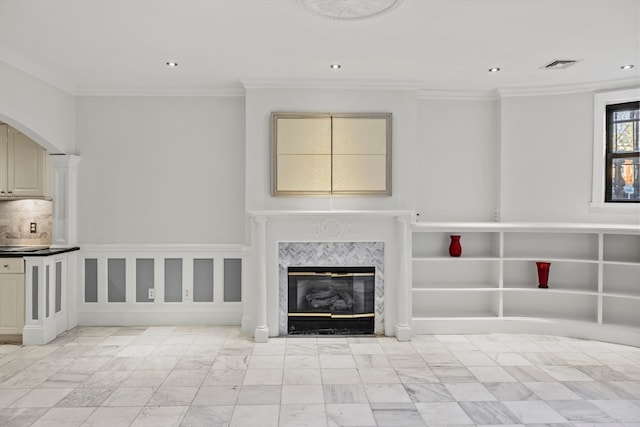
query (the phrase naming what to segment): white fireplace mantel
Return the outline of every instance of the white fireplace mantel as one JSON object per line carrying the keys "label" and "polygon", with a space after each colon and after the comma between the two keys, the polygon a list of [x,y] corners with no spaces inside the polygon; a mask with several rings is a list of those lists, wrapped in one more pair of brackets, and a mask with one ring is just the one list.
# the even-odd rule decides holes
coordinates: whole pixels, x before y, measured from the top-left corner
{"label": "white fireplace mantel", "polygon": [[254,253],[252,270],[255,274],[254,280],[247,281],[247,287],[243,325],[247,329],[253,331],[256,342],[267,342],[268,338],[282,334],[280,326],[282,311],[280,277],[279,244],[284,243],[301,243],[317,244],[325,248],[333,242],[380,243],[384,244],[384,281],[380,293],[381,302],[379,322],[381,326],[376,332],[405,341],[410,339],[411,289],[411,224],[416,219],[413,211],[253,211],[248,213],[252,220],[251,243]]}

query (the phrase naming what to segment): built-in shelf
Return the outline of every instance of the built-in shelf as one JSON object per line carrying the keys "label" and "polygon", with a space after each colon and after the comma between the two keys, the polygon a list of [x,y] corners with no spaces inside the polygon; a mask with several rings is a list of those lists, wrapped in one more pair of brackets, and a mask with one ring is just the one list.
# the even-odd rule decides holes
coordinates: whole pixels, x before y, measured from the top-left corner
{"label": "built-in shelf", "polygon": [[640,300],[640,295],[625,294],[619,293],[603,293],[602,295],[603,297],[618,298],[622,298],[631,300],[635,299]]}
{"label": "built-in shelf", "polygon": [[606,265],[621,265],[638,266],[639,263],[638,262],[634,262],[616,261],[604,261],[603,264]]}
{"label": "built-in shelf", "polygon": [[586,294],[574,292],[521,292],[505,292],[504,297],[504,316],[521,316],[566,319],[593,322],[597,322],[597,294]]}
{"label": "built-in shelf", "polygon": [[492,287],[485,284],[481,284],[465,286],[430,286],[427,284],[417,284],[413,286],[413,291],[418,292],[425,291],[423,292],[440,291],[497,291],[501,289],[497,287]]}
{"label": "built-in shelf", "polygon": [[[483,322],[493,328],[499,320],[507,331],[509,326],[527,324],[573,331],[577,335],[624,342],[639,342],[640,334],[640,226],[605,224],[511,223],[420,223],[413,224],[412,235],[412,290],[413,328],[415,333],[444,333],[451,328],[444,320],[449,320],[458,330],[479,331]],[[536,261],[551,262],[548,289],[538,288]],[[448,255],[449,235],[461,234],[462,256],[453,258]]]}
{"label": "built-in shelf", "polygon": [[501,259],[504,261],[527,261],[535,263],[536,261],[557,262],[568,263],[566,262],[575,263],[592,264],[596,265],[600,262],[596,260],[580,259],[564,258],[542,257],[538,257],[505,257]]}
{"label": "built-in shelf", "polygon": [[607,295],[619,295],[640,297],[640,263],[618,263],[614,264],[605,262],[603,265],[603,292]]}
{"label": "built-in shelf", "polygon": [[428,292],[422,291],[414,292],[412,296],[413,304],[413,315],[419,317],[468,317],[499,316],[499,294],[491,290],[487,291],[482,291],[467,289],[445,289],[443,290],[433,290]]}
{"label": "built-in shelf", "polygon": [[603,308],[603,324],[613,325],[636,328],[640,328],[640,299],[635,297],[631,298],[626,298],[619,296],[611,296],[605,295],[602,302]]}
{"label": "built-in shelf", "polygon": [[536,285],[532,284],[531,287],[525,288],[501,288],[505,292],[535,292],[541,294],[565,294],[586,295],[597,296],[598,292],[580,291],[565,289],[556,289],[540,288]]}
{"label": "built-in shelf", "polygon": [[563,233],[557,232],[553,233],[543,232],[522,232],[512,231],[510,232],[504,232],[503,255],[506,258],[545,259],[561,259],[598,261],[598,235],[595,233]]}
{"label": "built-in shelf", "polygon": [[[561,290],[583,292],[597,292],[598,288],[598,262],[588,262],[565,259],[546,259],[545,261],[551,262],[549,281],[548,285],[551,290]],[[535,260],[505,259],[503,265],[503,288],[525,288],[538,289],[537,272]]]}
{"label": "built-in shelf", "polygon": [[[608,234],[603,234],[603,261],[609,261],[640,264],[640,235]],[[628,250],[632,248],[635,250]]]}
{"label": "built-in shelf", "polygon": [[414,257],[413,260],[415,262],[439,262],[446,261],[462,263],[466,262],[479,261],[497,261],[500,259],[498,256],[490,257],[482,257],[466,256],[463,258],[454,257],[446,256],[441,256],[437,257]]}
{"label": "built-in shelf", "polygon": [[[456,260],[471,259],[499,258],[499,242],[500,234],[493,232],[482,232],[472,231],[464,233],[464,237],[462,242],[464,250],[464,258],[446,258]],[[462,233],[455,230],[447,232],[441,232],[435,231],[425,235],[414,234],[413,241],[413,254],[417,259],[424,258],[434,258],[438,259],[448,255],[447,251],[450,241],[450,235]]]}

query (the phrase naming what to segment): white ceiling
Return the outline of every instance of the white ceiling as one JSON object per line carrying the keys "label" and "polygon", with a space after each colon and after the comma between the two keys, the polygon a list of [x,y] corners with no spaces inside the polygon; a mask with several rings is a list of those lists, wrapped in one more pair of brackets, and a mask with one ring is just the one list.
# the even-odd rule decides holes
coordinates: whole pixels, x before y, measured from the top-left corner
{"label": "white ceiling", "polygon": [[[351,83],[357,85],[408,85],[424,90],[485,92],[499,89],[589,85],[606,82],[629,83],[640,76],[640,0],[407,0],[388,13],[365,20],[345,22],[326,19],[309,12],[296,0],[0,0],[0,59],[75,94],[205,94],[241,91],[243,82]],[[555,59],[575,59],[581,62],[565,70],[544,70],[540,67]],[[164,63],[177,60],[179,67],[170,70]],[[334,61],[344,66],[336,72],[328,67]],[[620,70],[624,64],[636,64],[632,70]],[[501,67],[500,73],[488,73],[490,67]]]}

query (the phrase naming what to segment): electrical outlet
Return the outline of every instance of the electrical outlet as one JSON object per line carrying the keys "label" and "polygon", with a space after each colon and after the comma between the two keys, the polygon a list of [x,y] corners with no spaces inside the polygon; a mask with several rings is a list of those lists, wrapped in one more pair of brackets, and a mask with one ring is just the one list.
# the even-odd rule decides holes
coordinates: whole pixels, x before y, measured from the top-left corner
{"label": "electrical outlet", "polygon": [[37,223],[35,222],[31,222],[30,225],[30,233],[37,233]]}
{"label": "electrical outlet", "polygon": [[191,294],[189,289],[185,289],[184,292],[184,300],[190,300],[191,298]]}
{"label": "electrical outlet", "polygon": [[148,291],[148,299],[152,300],[155,299],[155,289],[153,288],[149,288]]}

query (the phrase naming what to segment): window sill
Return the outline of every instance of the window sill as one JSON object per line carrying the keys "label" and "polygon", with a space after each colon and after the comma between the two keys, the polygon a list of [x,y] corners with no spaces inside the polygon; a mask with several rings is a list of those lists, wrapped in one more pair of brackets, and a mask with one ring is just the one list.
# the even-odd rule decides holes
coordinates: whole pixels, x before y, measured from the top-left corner
{"label": "window sill", "polygon": [[589,212],[592,213],[616,214],[623,215],[640,214],[640,203],[615,203],[595,202],[591,202],[589,206]]}

